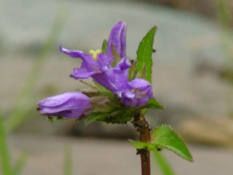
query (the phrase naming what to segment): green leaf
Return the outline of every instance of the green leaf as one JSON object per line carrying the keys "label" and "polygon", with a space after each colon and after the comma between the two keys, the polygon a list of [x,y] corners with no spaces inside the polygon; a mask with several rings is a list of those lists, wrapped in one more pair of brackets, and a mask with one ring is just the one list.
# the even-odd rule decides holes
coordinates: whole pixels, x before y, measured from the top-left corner
{"label": "green leaf", "polygon": [[146,34],[140,43],[137,52],[137,69],[138,77],[142,78],[143,69],[145,68],[145,79],[150,82],[151,82],[152,66],[152,60],[153,46],[154,38],[157,28],[155,25],[147,34]]}
{"label": "green leaf", "polygon": [[108,43],[107,40],[104,40],[102,44],[102,52],[105,53],[107,52],[107,47]]}
{"label": "green leaf", "polygon": [[154,151],[153,152],[154,158],[155,158],[157,163],[163,174],[164,175],[175,175],[175,173],[171,166],[168,162],[166,158],[164,157],[162,153],[156,150]]}
{"label": "green leaf", "polygon": [[159,148],[165,148],[170,150],[176,153],[176,154],[189,161],[193,161],[192,155],[190,153],[188,149],[184,143],[178,135],[172,130],[170,126],[164,126],[166,125],[156,128],[152,133],[152,143],[153,143]]}
{"label": "green leaf", "polygon": [[164,107],[160,104],[157,102],[155,98],[151,98],[153,99],[150,99],[146,105],[144,106],[148,108],[159,109],[164,109]]}
{"label": "green leaf", "polygon": [[151,151],[158,149],[157,148],[153,143],[145,142],[135,141],[129,140],[132,145],[137,149],[143,149]]}

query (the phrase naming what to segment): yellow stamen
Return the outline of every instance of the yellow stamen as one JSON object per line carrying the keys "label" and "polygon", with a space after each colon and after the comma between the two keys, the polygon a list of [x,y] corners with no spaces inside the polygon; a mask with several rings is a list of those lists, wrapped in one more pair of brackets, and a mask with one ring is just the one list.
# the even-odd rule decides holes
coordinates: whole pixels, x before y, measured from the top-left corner
{"label": "yellow stamen", "polygon": [[95,50],[90,50],[89,52],[92,56],[94,61],[95,60],[96,62],[98,54],[101,54],[102,51],[98,49],[99,50],[93,51]]}
{"label": "yellow stamen", "polygon": [[132,93],[136,92],[136,89],[132,89],[131,91]]}

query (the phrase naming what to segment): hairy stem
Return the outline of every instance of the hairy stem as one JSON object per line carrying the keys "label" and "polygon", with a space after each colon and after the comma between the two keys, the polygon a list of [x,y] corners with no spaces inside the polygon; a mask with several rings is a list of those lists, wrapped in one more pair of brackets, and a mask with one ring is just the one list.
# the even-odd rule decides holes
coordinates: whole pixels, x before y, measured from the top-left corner
{"label": "hairy stem", "polygon": [[[143,142],[149,142],[151,141],[150,130],[149,125],[145,118],[146,117],[140,117],[142,116],[139,115],[135,116],[133,121],[132,122],[134,126],[140,134],[140,141]],[[137,150],[137,154],[140,154],[141,162],[141,171],[142,175],[150,175],[150,151],[144,149],[142,150]]]}

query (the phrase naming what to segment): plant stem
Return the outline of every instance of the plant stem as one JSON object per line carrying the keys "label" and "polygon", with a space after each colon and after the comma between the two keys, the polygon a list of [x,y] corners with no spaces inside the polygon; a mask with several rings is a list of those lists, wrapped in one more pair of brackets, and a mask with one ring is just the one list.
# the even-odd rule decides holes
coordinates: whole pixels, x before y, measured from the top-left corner
{"label": "plant stem", "polygon": [[[139,116],[141,115],[136,115],[134,118],[134,120],[132,122],[134,126],[140,134],[140,141],[143,142],[149,142],[151,141],[150,130],[149,125],[145,118],[146,117]],[[137,150],[137,154],[140,154],[141,162],[141,171],[142,175],[150,175],[150,151],[144,149],[142,150]]]}

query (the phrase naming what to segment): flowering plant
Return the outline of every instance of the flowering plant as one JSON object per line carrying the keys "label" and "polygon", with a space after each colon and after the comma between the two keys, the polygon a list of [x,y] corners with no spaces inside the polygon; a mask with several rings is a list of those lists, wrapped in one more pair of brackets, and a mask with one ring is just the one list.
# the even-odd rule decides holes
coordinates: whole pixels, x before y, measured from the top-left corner
{"label": "flowering plant", "polygon": [[[119,124],[131,122],[140,134],[140,141],[130,141],[134,147],[138,150],[137,152],[141,157],[142,175],[150,175],[150,151],[157,151],[163,148],[171,150],[187,160],[192,161],[192,157],[184,143],[171,128],[170,126],[161,126],[152,131],[145,117],[148,108],[161,109],[164,107],[158,103],[153,95],[151,83],[152,65],[152,59],[154,36],[158,27],[153,27],[145,36],[140,43],[137,52],[137,56],[136,60],[130,60],[126,55],[126,22],[119,21],[115,24],[110,33],[108,40],[104,40],[101,50],[94,51],[90,50],[89,54],[76,50],[69,50],[61,46],[60,49],[61,52],[74,58],[78,58],[82,59],[82,64],[80,68],[74,68],[70,77],[80,80],[91,89],[80,92],[70,92],[58,95],[41,100],[38,104],[38,109],[43,115],[47,115],[50,119],[53,115],[58,118],[71,118],[80,119],[87,118],[88,122],[99,121],[108,123]],[[81,79],[92,78],[94,84],[89,84]]]}

